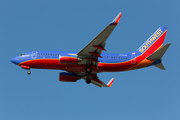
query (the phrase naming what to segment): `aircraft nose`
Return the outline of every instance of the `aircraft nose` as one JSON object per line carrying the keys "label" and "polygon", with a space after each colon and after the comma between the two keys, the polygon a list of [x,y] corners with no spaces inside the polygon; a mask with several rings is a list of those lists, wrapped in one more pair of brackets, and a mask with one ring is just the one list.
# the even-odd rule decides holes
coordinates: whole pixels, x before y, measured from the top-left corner
{"label": "aircraft nose", "polygon": [[12,63],[17,64],[18,64],[18,61],[16,57],[14,58],[12,58],[11,61]]}

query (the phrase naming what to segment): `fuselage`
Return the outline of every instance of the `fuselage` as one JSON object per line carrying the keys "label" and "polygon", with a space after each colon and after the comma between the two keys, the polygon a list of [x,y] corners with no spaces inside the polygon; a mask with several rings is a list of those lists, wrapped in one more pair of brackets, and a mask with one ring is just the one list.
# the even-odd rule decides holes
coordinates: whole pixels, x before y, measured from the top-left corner
{"label": "fuselage", "polygon": [[[69,52],[51,51],[31,51],[33,52],[29,52],[23,53],[20,55],[10,60],[12,62],[22,67],[23,68],[27,68],[46,69],[65,70],[63,71],[73,72],[84,73],[85,71],[86,64],[79,64],[77,54],[76,52]],[[137,51],[133,51],[133,52],[122,54],[113,54],[103,53],[101,54],[102,58],[98,58],[98,67],[93,65],[91,65],[92,71],[92,73],[107,72],[117,72],[131,70],[137,69],[149,66],[155,61],[145,59],[147,57],[142,55]]]}

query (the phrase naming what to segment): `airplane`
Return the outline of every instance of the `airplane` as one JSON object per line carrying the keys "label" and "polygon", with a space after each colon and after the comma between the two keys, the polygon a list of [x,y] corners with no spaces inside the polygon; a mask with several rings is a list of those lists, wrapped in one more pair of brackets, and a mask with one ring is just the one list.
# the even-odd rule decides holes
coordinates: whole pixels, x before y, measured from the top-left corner
{"label": "airplane", "polygon": [[104,53],[107,39],[111,33],[117,25],[122,15],[121,11],[110,24],[102,31],[90,42],[81,50],[78,52],[71,52],[49,51],[35,51],[27,52],[23,53],[16,57],[11,59],[11,62],[19,66],[24,69],[28,69],[28,75],[32,74],[31,73],[30,68],[41,69],[47,69],[62,70],[67,72],[59,72],[59,81],[68,82],[76,82],[77,80],[84,79],[88,85],[91,83],[99,87],[111,87],[114,80],[113,78],[106,84],[98,78],[98,73],[107,72],[117,72],[133,70],[151,66],[155,66],[165,71],[165,69],[162,63],[162,57],[170,45],[172,43],[168,43],[163,46],[163,44],[167,31],[167,27],[159,27],[140,47],[136,50],[128,53],[122,54],[114,54]]}

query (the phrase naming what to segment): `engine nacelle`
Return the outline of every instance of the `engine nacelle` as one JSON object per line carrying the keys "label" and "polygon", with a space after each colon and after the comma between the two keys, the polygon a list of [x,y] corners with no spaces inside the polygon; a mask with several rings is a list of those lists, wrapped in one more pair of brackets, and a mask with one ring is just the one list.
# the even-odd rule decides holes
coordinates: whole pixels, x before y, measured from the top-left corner
{"label": "engine nacelle", "polygon": [[78,76],[76,74],[64,72],[60,72],[59,75],[59,81],[68,82],[76,82],[78,80]]}
{"label": "engine nacelle", "polygon": [[71,57],[60,57],[59,63],[60,62],[62,64],[77,64],[78,60],[77,58]]}
{"label": "engine nacelle", "polygon": [[69,57],[65,56],[67,57],[60,57],[59,62],[62,64],[77,64],[79,62],[83,60],[81,58]]}

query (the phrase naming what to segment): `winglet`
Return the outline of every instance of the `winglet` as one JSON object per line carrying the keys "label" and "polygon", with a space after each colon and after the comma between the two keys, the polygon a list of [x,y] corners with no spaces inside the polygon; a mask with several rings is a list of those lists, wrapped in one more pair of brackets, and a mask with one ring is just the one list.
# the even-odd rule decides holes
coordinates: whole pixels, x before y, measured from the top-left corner
{"label": "winglet", "polygon": [[112,78],[107,84],[108,87],[111,87],[114,80],[114,78]]}
{"label": "winglet", "polygon": [[111,23],[110,25],[117,25],[118,24],[120,19],[122,15],[122,13],[121,11]]}

